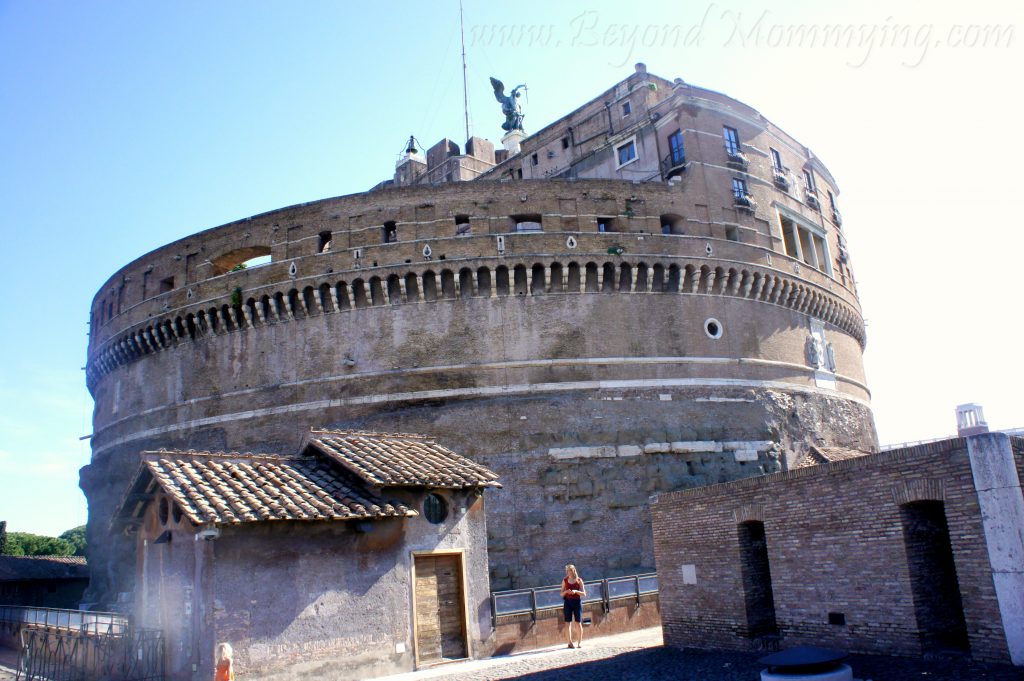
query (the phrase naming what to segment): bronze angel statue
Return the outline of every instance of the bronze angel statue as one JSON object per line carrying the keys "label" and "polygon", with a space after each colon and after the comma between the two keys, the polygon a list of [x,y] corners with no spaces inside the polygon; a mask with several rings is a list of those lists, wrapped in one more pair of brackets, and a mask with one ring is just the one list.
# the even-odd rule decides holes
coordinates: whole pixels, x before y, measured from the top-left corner
{"label": "bronze angel statue", "polygon": [[501,125],[502,129],[509,132],[515,130],[523,130],[522,122],[524,117],[520,106],[517,100],[520,95],[519,91],[527,88],[525,84],[518,85],[511,92],[511,94],[506,96],[504,91],[505,87],[502,82],[491,76],[490,81],[494,91],[495,98],[502,106],[502,111],[505,116],[505,122]]}

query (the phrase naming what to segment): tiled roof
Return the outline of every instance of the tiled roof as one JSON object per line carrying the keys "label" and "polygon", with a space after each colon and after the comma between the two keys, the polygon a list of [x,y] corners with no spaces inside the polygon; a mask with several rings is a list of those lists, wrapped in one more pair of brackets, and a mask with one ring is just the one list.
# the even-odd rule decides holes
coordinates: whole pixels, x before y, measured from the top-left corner
{"label": "tiled roof", "polygon": [[176,503],[187,518],[197,524],[238,524],[248,522],[283,520],[352,520],[389,517],[411,517],[419,514],[403,504],[383,500],[341,472],[331,462],[315,456],[285,456],[162,450],[142,453],[143,465],[120,508],[128,506],[132,490],[139,490],[139,476],[149,475]]}
{"label": "tiled roof", "polygon": [[0,556],[0,582],[51,579],[87,579],[89,575],[86,559],[80,556],[5,556]]}
{"label": "tiled roof", "polygon": [[794,467],[799,468],[827,463],[852,459],[870,455],[870,453],[850,448],[830,446],[826,447],[822,446],[811,446],[809,451],[807,452],[799,459]]}
{"label": "tiled roof", "polygon": [[500,487],[497,474],[485,467],[455,453],[426,436],[353,431],[336,431],[314,430],[310,443],[313,448],[327,455],[370,484],[378,486],[415,486],[456,489],[475,487]]}

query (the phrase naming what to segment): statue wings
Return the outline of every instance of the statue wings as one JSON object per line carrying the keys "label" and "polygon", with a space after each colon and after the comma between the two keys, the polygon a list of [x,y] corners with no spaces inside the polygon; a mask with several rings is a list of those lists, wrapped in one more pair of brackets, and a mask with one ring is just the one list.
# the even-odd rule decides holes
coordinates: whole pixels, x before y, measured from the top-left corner
{"label": "statue wings", "polygon": [[504,93],[504,86],[502,82],[493,77],[490,77],[490,82],[494,91],[494,96],[498,102],[504,104],[506,101],[506,97]]}

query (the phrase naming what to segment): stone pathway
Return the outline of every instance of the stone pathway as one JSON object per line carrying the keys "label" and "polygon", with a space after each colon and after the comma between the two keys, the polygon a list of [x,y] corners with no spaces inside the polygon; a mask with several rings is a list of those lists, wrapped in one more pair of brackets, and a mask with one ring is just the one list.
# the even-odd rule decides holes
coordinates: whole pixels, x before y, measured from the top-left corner
{"label": "stone pathway", "polygon": [[[661,630],[657,628],[623,635],[585,641],[582,650],[572,650],[562,647],[485,660],[447,664],[415,672],[380,678],[375,681],[489,681],[503,679],[532,681],[756,681],[764,666],[756,662],[765,653],[752,653],[670,649],[661,646]],[[858,680],[873,681],[1024,681],[1024,668],[973,663],[966,659],[952,658],[937,660],[861,655],[854,655],[848,660]]]}

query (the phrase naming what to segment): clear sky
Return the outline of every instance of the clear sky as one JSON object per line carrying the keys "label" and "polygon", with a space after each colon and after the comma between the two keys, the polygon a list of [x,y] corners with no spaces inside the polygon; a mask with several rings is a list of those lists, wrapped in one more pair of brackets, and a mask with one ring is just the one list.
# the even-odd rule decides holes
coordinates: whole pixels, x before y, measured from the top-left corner
{"label": "clear sky", "polygon": [[[259,1],[175,2],[0,0],[0,227],[3,239],[0,389],[0,515],[14,530],[55,534],[85,521],[86,503],[77,485],[78,469],[88,462],[92,402],[83,382],[88,312],[93,293],[118,267],[165,243],[208,227],[278,207],[367,189],[392,174],[395,159],[411,133],[427,147],[444,136],[463,141],[457,1],[364,3]],[[486,77],[530,86],[524,127],[535,131],[628,75],[639,60],[654,74],[720,90],[751,105],[813,149],[834,173],[868,327],[867,371],[882,443],[951,435],[956,403],[981,402],[993,427],[1023,427],[1021,346],[1024,239],[1022,192],[1022,2],[809,2],[492,2],[465,0],[472,133],[498,141],[502,119]],[[824,45],[822,27],[842,30]]]}

